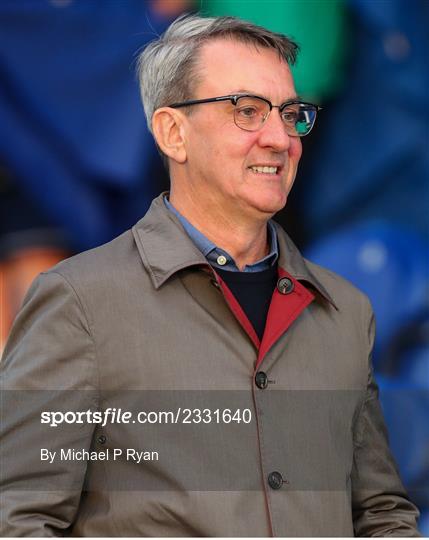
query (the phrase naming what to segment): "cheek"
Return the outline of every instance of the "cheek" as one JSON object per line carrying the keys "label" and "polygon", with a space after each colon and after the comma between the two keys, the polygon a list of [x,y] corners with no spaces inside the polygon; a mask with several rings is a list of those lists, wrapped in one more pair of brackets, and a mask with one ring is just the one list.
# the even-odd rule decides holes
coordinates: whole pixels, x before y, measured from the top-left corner
{"label": "cheek", "polygon": [[290,139],[290,145],[288,153],[289,154],[289,158],[297,162],[298,162],[301,157],[302,153],[302,143],[300,138],[298,137],[294,137]]}
{"label": "cheek", "polygon": [[244,157],[251,152],[253,148],[258,146],[258,142],[259,132],[246,131],[239,128],[233,123],[226,124],[221,131],[219,131],[217,140],[223,152],[227,151],[229,155],[236,157]]}

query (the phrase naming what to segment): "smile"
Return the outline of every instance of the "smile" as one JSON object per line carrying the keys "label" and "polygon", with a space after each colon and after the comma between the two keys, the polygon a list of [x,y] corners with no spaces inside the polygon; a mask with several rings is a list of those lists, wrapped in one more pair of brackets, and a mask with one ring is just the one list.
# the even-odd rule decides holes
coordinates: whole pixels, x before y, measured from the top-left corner
{"label": "smile", "polygon": [[252,166],[250,167],[249,167],[253,172],[261,174],[277,174],[279,167],[267,166]]}

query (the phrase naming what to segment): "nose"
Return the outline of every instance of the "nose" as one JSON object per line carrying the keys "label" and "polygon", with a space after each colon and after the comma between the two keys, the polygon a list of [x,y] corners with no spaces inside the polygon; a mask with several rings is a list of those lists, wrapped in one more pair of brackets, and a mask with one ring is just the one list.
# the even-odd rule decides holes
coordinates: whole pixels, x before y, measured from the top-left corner
{"label": "nose", "polygon": [[291,143],[291,138],[286,131],[285,126],[280,116],[278,108],[273,107],[268,117],[259,132],[259,143],[261,147],[269,147],[278,152],[284,152],[289,150]]}

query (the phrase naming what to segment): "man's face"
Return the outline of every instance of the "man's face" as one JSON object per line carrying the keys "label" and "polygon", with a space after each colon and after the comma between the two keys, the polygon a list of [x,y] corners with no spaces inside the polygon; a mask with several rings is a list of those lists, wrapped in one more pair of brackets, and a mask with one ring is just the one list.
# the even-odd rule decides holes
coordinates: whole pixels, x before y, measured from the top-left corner
{"label": "man's face", "polygon": [[[300,138],[287,135],[277,109],[272,109],[269,117],[259,131],[244,131],[235,125],[232,102],[226,101],[193,106],[191,115],[187,119],[186,143],[187,147],[187,174],[189,186],[197,197],[216,212],[243,213],[253,219],[266,219],[285,206],[289,191],[293,184],[302,150]],[[195,90],[194,100],[241,93],[252,94],[267,98],[276,106],[297,96],[289,67],[278,55],[277,51],[225,39],[211,42],[204,46],[200,56],[201,82]],[[277,167],[276,173],[256,172],[255,167]]]}

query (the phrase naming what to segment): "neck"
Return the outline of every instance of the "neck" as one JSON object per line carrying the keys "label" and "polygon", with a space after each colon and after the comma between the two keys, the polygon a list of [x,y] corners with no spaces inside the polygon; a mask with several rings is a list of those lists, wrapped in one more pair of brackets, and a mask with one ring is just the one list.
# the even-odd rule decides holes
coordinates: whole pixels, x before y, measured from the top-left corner
{"label": "neck", "polygon": [[196,204],[191,197],[180,196],[172,189],[169,199],[172,205],[195,227],[217,246],[229,253],[239,269],[243,270],[246,265],[255,263],[269,253],[269,248],[267,230],[267,219],[259,220],[245,219],[244,214],[233,214],[210,204],[210,209],[204,205]]}

